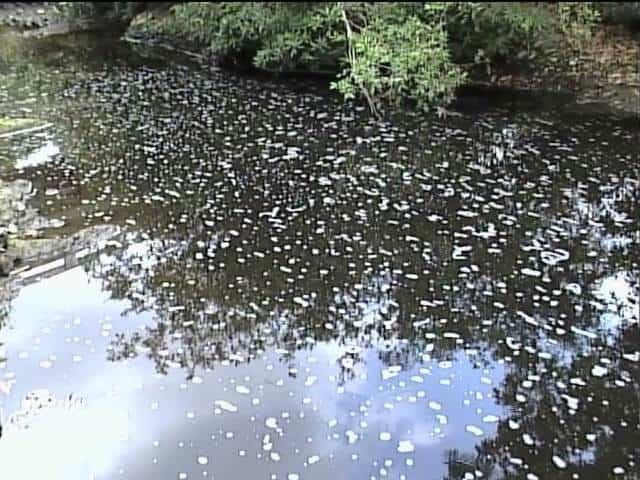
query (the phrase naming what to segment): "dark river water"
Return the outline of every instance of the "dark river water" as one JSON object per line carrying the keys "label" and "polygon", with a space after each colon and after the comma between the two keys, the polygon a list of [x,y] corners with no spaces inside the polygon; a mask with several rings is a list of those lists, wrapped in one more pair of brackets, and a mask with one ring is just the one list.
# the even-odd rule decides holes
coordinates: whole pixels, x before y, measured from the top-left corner
{"label": "dark river water", "polygon": [[6,36],[0,49],[0,117],[33,119],[40,128],[0,138],[0,158],[3,180],[29,179],[34,185],[27,204],[49,220],[49,227],[33,234],[44,238],[69,237],[87,227],[109,232],[82,249],[73,248],[17,269],[1,284],[0,353],[0,477],[21,480],[185,479],[310,480],[571,479],[640,478],[639,206],[640,200],[639,126],[630,120],[568,107],[553,99],[469,99],[447,118],[406,113],[380,122],[301,80],[284,84],[219,72],[167,52],[87,38],[22,42]]}

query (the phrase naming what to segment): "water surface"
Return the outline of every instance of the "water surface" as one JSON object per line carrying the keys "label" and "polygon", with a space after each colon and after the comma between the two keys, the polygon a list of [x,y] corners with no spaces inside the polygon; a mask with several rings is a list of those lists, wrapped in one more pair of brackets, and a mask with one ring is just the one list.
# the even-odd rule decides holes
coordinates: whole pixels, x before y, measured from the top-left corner
{"label": "water surface", "polygon": [[29,179],[36,189],[27,202],[55,223],[40,236],[68,236],[89,226],[110,225],[112,237],[23,268],[2,283],[5,315],[1,324],[0,405],[3,410],[0,467],[4,475],[24,479],[433,479],[514,478],[565,479],[637,478],[640,473],[639,210],[638,126],[627,120],[563,109],[505,101],[488,108],[468,103],[459,116],[397,115],[385,121],[371,120],[363,109],[343,106],[319,87],[232,76],[162,52],[89,38],[5,45],[0,63],[2,116],[36,118],[45,128],[0,140],[4,179]]}

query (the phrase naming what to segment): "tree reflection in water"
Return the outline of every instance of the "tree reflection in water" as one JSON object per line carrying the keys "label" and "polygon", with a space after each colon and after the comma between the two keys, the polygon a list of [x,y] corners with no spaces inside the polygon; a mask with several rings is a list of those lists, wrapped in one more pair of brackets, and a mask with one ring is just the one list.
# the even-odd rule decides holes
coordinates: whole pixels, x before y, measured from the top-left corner
{"label": "tree reflection in water", "polygon": [[[460,351],[471,352],[476,368],[503,364],[508,374],[494,392],[509,416],[498,419],[497,434],[478,443],[475,452],[449,451],[446,459],[449,479],[469,478],[472,468],[488,478],[607,478],[620,469],[637,479],[639,396],[637,307],[640,252],[637,231],[638,181],[630,132],[607,121],[553,118],[553,122],[530,114],[494,113],[451,119],[449,124],[404,118],[397,124],[361,120],[313,95],[285,92],[280,86],[219,77],[197,69],[129,67],[98,70],[67,88],[51,113],[60,115],[58,144],[68,157],[33,173],[40,191],[63,185],[69,189],[42,204],[51,216],[75,209],[81,223],[110,221],[131,227],[123,248],[114,248],[86,267],[115,298],[127,300],[133,312],[153,311],[153,321],[132,335],[116,334],[108,355],[114,361],[146,355],[161,373],[182,368],[190,379],[201,369],[215,369],[220,362],[247,362],[275,348],[295,376],[296,354],[329,343],[343,347],[336,361],[338,384],[347,385],[368,369],[366,353],[373,354],[383,365],[407,368],[428,360],[455,362]],[[623,276],[632,290],[611,289],[623,307],[596,293],[606,278],[618,285]]]}

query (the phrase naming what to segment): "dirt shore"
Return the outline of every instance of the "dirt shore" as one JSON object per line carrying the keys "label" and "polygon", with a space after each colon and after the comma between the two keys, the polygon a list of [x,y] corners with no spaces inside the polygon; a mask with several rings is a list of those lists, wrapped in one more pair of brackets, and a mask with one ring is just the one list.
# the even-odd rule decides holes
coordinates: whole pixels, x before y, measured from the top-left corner
{"label": "dirt shore", "polygon": [[593,109],[608,110],[625,115],[636,115],[640,119],[640,33],[634,33],[627,28],[619,26],[602,25],[581,47],[558,45],[550,50],[544,58],[533,58],[518,67],[494,71],[480,80],[487,85],[538,91],[552,91],[570,93],[575,97],[577,103],[587,105]]}

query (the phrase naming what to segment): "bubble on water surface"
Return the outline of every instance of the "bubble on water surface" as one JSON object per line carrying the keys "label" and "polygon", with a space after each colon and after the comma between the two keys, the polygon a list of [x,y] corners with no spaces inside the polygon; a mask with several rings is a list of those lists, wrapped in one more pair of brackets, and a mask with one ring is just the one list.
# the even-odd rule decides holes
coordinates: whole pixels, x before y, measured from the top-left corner
{"label": "bubble on water surface", "polygon": [[238,411],[238,407],[230,402],[229,402],[225,400],[217,400],[213,403],[224,411],[234,413]]}
{"label": "bubble on water surface", "polygon": [[567,462],[563,459],[560,457],[556,455],[555,454],[552,458],[553,464],[559,469],[566,469],[567,467]]}
{"label": "bubble on water surface", "polygon": [[475,436],[481,436],[484,434],[483,430],[478,427],[474,425],[466,425],[465,430]]}

